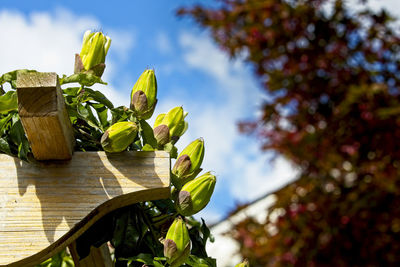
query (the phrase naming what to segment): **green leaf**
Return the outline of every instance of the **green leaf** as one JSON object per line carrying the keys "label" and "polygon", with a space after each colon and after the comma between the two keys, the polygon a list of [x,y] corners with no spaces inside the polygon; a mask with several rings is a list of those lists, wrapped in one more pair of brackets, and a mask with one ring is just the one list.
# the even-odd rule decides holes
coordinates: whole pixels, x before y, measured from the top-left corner
{"label": "green leaf", "polygon": [[164,267],[164,265],[160,262],[161,260],[165,261],[167,259],[163,257],[154,257],[153,259],[153,255],[149,254],[141,253],[136,256],[128,258],[128,266],[134,262],[139,262],[143,263],[147,265],[158,267]]}
{"label": "green leaf", "polygon": [[63,89],[63,93],[69,96],[77,97],[79,90],[82,88],[80,87],[71,87]]}
{"label": "green leaf", "polygon": [[216,260],[212,258],[200,258],[193,255],[190,255],[186,263],[187,264],[193,267],[216,267]]}
{"label": "green leaf", "polygon": [[12,118],[13,122],[13,124],[10,130],[10,135],[11,139],[18,147],[18,157],[24,160],[27,160],[27,154],[28,154],[30,150],[30,146],[25,134],[22,124],[19,118],[18,114],[14,114]]}
{"label": "green leaf", "polygon": [[130,264],[134,261],[141,262],[147,264],[151,264],[152,266],[153,260],[153,256],[150,254],[146,254],[142,253],[134,257],[130,257],[128,260],[128,264]]}
{"label": "green leaf", "polygon": [[88,96],[92,99],[104,105],[109,108],[114,108],[114,107],[111,101],[107,99],[107,98],[104,94],[99,91],[90,89],[91,88],[84,88],[86,94],[87,92],[88,94]]}
{"label": "green leaf", "polygon": [[23,143],[22,142],[23,138],[25,137],[25,133],[23,129],[22,124],[18,116],[18,115],[15,114],[12,118],[13,122],[13,124],[10,130],[10,136],[13,142],[17,144]]}
{"label": "green leaf", "polygon": [[202,234],[203,232],[203,240],[204,244],[206,243],[208,238],[209,238],[211,242],[214,242],[214,237],[212,236],[210,231],[205,222],[203,218],[201,218],[202,223],[201,228],[200,227]]}
{"label": "green leaf", "polygon": [[121,214],[117,213],[115,221],[114,231],[112,240],[111,240],[114,247],[118,247],[122,244],[123,244],[126,228],[128,220],[128,213],[123,213]]}
{"label": "green leaf", "polygon": [[170,142],[171,143],[168,143],[164,145],[164,149],[163,150],[170,153],[170,157],[173,158],[177,158],[178,154],[178,151],[176,147]]}
{"label": "green leaf", "polygon": [[17,110],[18,108],[17,96],[16,91],[9,91],[5,94],[0,96],[0,113],[5,113],[10,111]]}
{"label": "green leaf", "polygon": [[96,110],[96,112],[98,117],[100,121],[103,130],[109,127],[108,116],[108,108],[102,104],[98,104],[94,103],[90,105]]}
{"label": "green leaf", "polygon": [[85,107],[87,111],[88,115],[86,119],[87,119],[87,123],[91,126],[97,129],[98,130],[102,129],[102,127],[100,123],[94,115],[92,111],[91,105],[90,104],[86,104]]}
{"label": "green leaf", "polygon": [[20,73],[36,72],[38,71],[32,70],[22,69],[20,70],[16,70],[3,74],[0,78],[0,85],[5,84],[3,83],[8,82],[14,90],[15,88],[16,90],[16,85],[17,75]]}
{"label": "green leaf", "polygon": [[13,113],[9,113],[8,115],[1,119],[0,120],[0,135],[1,137],[4,133],[8,125],[11,125],[10,121],[12,117],[15,114]]}
{"label": "green leaf", "polygon": [[114,234],[112,239],[112,243],[115,248],[115,256],[117,259],[130,257],[131,255],[135,255],[143,251],[141,248],[143,238],[149,230],[148,226],[146,224],[143,220],[142,213],[138,204],[122,210],[120,210],[115,214],[116,226],[114,230]]}
{"label": "green leaf", "polygon": [[65,250],[63,250],[49,259],[36,266],[37,267],[73,267],[74,265],[72,258],[72,257],[67,254]]}
{"label": "green leaf", "polygon": [[66,84],[69,83],[78,83],[84,86],[91,86],[95,84],[96,83],[107,85],[107,83],[101,80],[101,78],[93,74],[87,73],[78,73],[67,77],[66,75],[63,75],[63,77],[59,79],[60,85]]}
{"label": "green leaf", "polygon": [[202,223],[199,222],[193,218],[188,218],[188,223],[192,226],[190,230],[189,231],[190,238],[192,242],[192,248],[191,253],[197,257],[206,258],[208,257],[205,247],[208,239],[213,239],[211,236],[210,231],[206,225],[203,219],[202,218]]}
{"label": "green leaf", "polygon": [[78,114],[81,118],[86,119],[89,117],[89,112],[85,106],[81,104],[78,104],[77,106],[77,110]]}
{"label": "green leaf", "polygon": [[141,150],[144,151],[155,151],[155,149],[151,146],[149,144],[145,144],[142,148]]}
{"label": "green leaf", "polygon": [[128,108],[124,106],[119,106],[121,107],[113,108],[111,109],[112,119],[112,120],[111,124],[115,124],[116,122],[125,121],[129,119],[133,113],[133,111]]}
{"label": "green leaf", "polygon": [[4,138],[0,138],[0,151],[7,154],[11,155],[11,152],[10,147],[8,143]]}
{"label": "green leaf", "polygon": [[[141,135],[143,139],[143,143],[145,146],[147,145],[153,148],[157,148],[157,142],[154,136],[154,133],[152,127],[144,120],[140,120],[139,123],[141,130]],[[146,151],[150,151],[152,150],[148,150]]]}

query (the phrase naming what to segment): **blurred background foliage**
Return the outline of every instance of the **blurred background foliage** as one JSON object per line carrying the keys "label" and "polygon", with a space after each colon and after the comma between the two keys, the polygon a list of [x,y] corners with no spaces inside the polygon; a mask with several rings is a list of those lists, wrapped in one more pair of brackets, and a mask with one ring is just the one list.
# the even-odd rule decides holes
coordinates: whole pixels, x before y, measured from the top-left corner
{"label": "blurred background foliage", "polygon": [[232,57],[243,58],[253,67],[257,78],[265,90],[266,99],[261,107],[262,115],[256,120],[239,123],[240,130],[259,139],[264,150],[271,150],[288,158],[300,171],[299,179],[276,192],[277,201],[269,210],[265,225],[250,217],[239,223],[232,233],[241,245],[241,254],[250,261],[251,266],[400,266],[400,181],[399,177],[400,157],[400,115],[399,31],[394,30],[396,21],[384,10],[376,12],[367,8],[353,9],[345,1],[307,0],[222,0],[219,8],[211,8],[199,5],[178,10],[179,15],[193,18],[204,28],[208,29],[217,43]]}

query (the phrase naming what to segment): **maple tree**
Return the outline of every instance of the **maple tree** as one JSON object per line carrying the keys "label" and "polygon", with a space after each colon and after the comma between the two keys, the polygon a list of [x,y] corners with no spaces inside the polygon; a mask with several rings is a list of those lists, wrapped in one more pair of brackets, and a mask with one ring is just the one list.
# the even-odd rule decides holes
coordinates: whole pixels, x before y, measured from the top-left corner
{"label": "maple tree", "polygon": [[400,264],[400,176],[400,123],[399,64],[400,36],[394,29],[394,18],[385,10],[374,11],[364,6],[355,11],[343,1],[335,0],[330,8],[326,0],[300,0],[296,1],[274,0],[223,0],[218,7],[195,6],[178,10],[178,15],[192,17],[203,27],[208,29],[219,46],[231,56],[244,58],[253,68],[268,97],[261,107],[262,116],[255,120],[240,123],[239,128],[243,133],[254,135],[261,140],[263,149],[275,151],[289,159],[301,171],[298,180],[276,192],[277,201],[270,209],[264,224],[249,217],[237,225],[233,233],[241,245],[241,255],[249,259],[251,266],[379,266]]}

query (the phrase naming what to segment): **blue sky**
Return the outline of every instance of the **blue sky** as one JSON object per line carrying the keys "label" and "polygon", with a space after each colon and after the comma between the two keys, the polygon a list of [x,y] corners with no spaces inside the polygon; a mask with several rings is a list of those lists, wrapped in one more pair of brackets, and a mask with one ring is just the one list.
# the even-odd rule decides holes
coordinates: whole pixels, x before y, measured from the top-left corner
{"label": "blue sky", "polygon": [[181,105],[188,113],[189,129],[177,144],[180,150],[199,136],[205,138],[206,152],[203,167],[204,171],[212,170],[218,177],[215,192],[208,207],[198,215],[211,223],[223,218],[236,204],[253,200],[285,183],[292,174],[290,167],[282,158],[275,161],[276,169],[269,165],[269,155],[260,153],[256,140],[239,134],[236,125],[239,120],[255,117],[262,96],[249,68],[239,61],[232,61],[220,51],[209,37],[206,31],[198,27],[192,20],[175,17],[176,9],[184,4],[189,5],[195,1],[151,1],[108,1],[103,4],[96,4],[92,1],[11,1],[5,0],[0,9],[1,52],[0,73],[20,68],[28,68],[43,71],[55,71],[59,74],[71,74],[74,62],[74,53],[80,53],[82,35],[86,29],[101,29],[113,39],[106,62],[107,66],[103,78],[110,85],[95,88],[106,94],[116,106],[129,104],[130,91],[136,80],[145,68],[155,68],[158,82],[158,106],[154,114],[168,111],[172,107]]}
{"label": "blue sky", "polygon": [[[201,137],[205,138],[206,152],[202,169],[214,171],[218,178],[215,192],[207,208],[198,215],[205,218],[210,224],[222,218],[240,202],[251,201],[282,186],[295,176],[295,172],[285,159],[260,152],[257,140],[239,134],[236,125],[238,121],[255,117],[264,96],[249,67],[239,60],[232,61],[214,44],[206,31],[200,28],[189,18],[177,18],[174,13],[178,7],[195,3],[187,0],[173,1],[54,1],[46,0],[28,1],[2,0],[0,10],[0,73],[20,68],[36,69],[40,71],[54,71],[60,74],[72,74],[75,53],[79,53],[83,34],[87,29],[101,29],[113,39],[106,63],[107,67],[103,78],[110,85],[95,87],[107,95],[116,106],[122,105],[129,106],[130,89],[145,68],[154,68],[157,76],[159,92],[159,101],[155,114],[165,112],[175,106],[182,106],[188,113],[189,130],[178,143],[178,148],[182,148],[196,138]],[[214,1],[207,1],[202,4],[215,5]]]}

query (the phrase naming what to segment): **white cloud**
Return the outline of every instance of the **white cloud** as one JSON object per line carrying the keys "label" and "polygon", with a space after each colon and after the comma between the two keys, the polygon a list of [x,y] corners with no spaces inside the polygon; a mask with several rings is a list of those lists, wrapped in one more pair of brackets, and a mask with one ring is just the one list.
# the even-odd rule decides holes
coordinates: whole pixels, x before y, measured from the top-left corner
{"label": "white cloud", "polygon": [[[397,17],[400,17],[400,1],[396,0],[383,0],[385,1],[379,0],[370,0],[367,2],[367,6],[376,11],[380,10],[384,8],[392,14]],[[353,0],[348,1],[349,6],[350,4],[353,8],[357,8],[357,9],[361,8],[365,5],[363,3],[362,5],[359,1]]]}
{"label": "white cloud", "polygon": [[[206,103],[197,101],[195,97],[188,99],[177,95],[166,101],[161,99],[159,109],[167,110],[177,103],[182,104],[185,109],[189,111],[189,130],[182,138],[178,146],[182,148],[191,141],[201,136],[205,139],[206,152],[202,169],[215,171],[218,177],[216,191],[222,192],[228,190],[240,201],[250,201],[286,183],[295,176],[295,172],[283,158],[278,158],[274,164],[270,165],[268,161],[269,156],[259,151],[260,144],[254,139],[243,136],[237,130],[237,121],[244,118],[252,109],[253,114],[257,111],[262,99],[262,95],[253,78],[242,62],[231,60],[212,43],[211,39],[203,35],[198,36],[190,33],[182,33],[179,40],[183,50],[183,58],[187,68],[200,71],[208,75],[215,83],[215,96],[209,95],[209,99],[215,99],[218,93],[224,95],[224,99],[220,99]],[[226,215],[217,213],[212,208],[208,207],[198,216],[214,219]]]}
{"label": "white cloud", "polygon": [[[252,200],[282,182],[292,177],[293,171],[283,163],[277,164],[275,170],[269,167],[267,157],[258,150],[259,145],[254,139],[245,137],[239,134],[236,126],[237,120],[244,118],[250,109],[256,112],[262,95],[258,90],[253,78],[240,61],[232,61],[220,51],[216,47],[207,36],[183,33],[178,41],[183,49],[183,59],[188,69],[200,71],[208,75],[215,84],[215,92],[226,96],[221,105],[215,102],[200,103],[194,98],[184,98],[171,92],[171,98],[161,99],[155,114],[166,111],[175,106],[182,105],[188,112],[189,130],[178,144],[181,149],[197,137],[204,137],[206,144],[206,156],[203,165],[204,171],[213,170],[218,176],[217,189],[225,188],[241,200]],[[66,10],[61,9],[54,12],[37,12],[26,15],[15,11],[5,10],[0,11],[0,25],[2,49],[0,51],[0,73],[20,68],[36,69],[40,71],[54,71],[60,74],[72,74],[75,54],[80,51],[82,35],[86,29],[99,29],[100,22],[94,18],[77,16]],[[112,43],[107,62],[107,67],[103,79],[111,82],[108,86],[96,86],[95,88],[105,93],[116,106],[129,104],[129,97],[121,94],[122,90],[115,90],[112,82],[121,72],[116,63],[121,61],[135,44],[135,37],[132,33],[108,28],[105,33],[112,37]],[[200,214],[212,221],[225,215],[214,212],[212,205]],[[161,34],[158,39],[166,53],[170,47],[170,40]]]}
{"label": "white cloud", "polygon": [[[53,12],[33,12],[28,15],[25,15],[19,12],[4,9],[0,11],[0,32],[2,33],[0,37],[1,48],[0,53],[0,73],[4,73],[12,70],[24,68],[33,69],[45,72],[55,72],[59,74],[72,74],[74,65],[74,54],[80,52],[83,33],[88,29],[99,29],[100,23],[94,18],[87,16],[80,17],[73,14],[69,11],[64,9],[58,9]],[[113,62],[113,53],[118,60],[133,46],[133,36],[126,32],[110,30],[113,35],[113,39],[112,44],[107,62],[107,67],[103,79],[107,81],[111,81],[119,71]],[[96,88],[106,94],[112,102],[118,105],[127,104],[123,101],[127,98],[122,96],[111,85],[107,86],[97,86]],[[111,51],[120,51],[115,53]]]}
{"label": "white cloud", "polygon": [[[383,8],[387,11],[393,16],[397,18],[400,18],[400,1],[396,0],[370,0],[365,4],[360,2],[362,1],[359,0],[349,0],[345,1],[345,3],[349,8],[350,12],[353,11],[357,11],[365,9],[365,7],[367,7],[375,11],[379,11]],[[329,15],[335,1],[336,0],[330,0],[328,1],[327,1],[324,8],[328,13]],[[396,23],[397,27],[399,26],[399,23]]]}
{"label": "white cloud", "polygon": [[[203,136],[207,145],[204,166],[206,170],[213,169],[220,177],[216,186],[230,191],[239,201],[249,201],[261,196],[266,193],[275,190],[296,178],[297,171],[282,157],[277,157],[274,161],[269,162],[270,155],[262,153],[257,149],[259,145],[255,140],[241,136],[236,127],[237,121],[243,118],[243,113],[253,110],[253,115],[256,115],[262,100],[266,97],[259,92],[253,78],[246,69],[242,61],[232,61],[214,45],[210,38],[203,35],[195,35],[184,31],[180,36],[179,42],[184,51],[183,58],[188,68],[201,71],[207,75],[216,82],[216,93],[223,92],[226,97],[222,106],[215,103],[199,103],[194,99],[180,99],[176,96],[174,100],[189,108],[190,114],[189,120],[190,124],[188,132],[181,142],[186,144],[199,136]],[[394,0],[382,1],[370,0],[369,6],[376,10],[384,7],[394,15],[400,18],[400,1]],[[202,215],[215,218],[216,214],[212,209],[206,208]],[[348,3],[355,8],[356,0],[352,0]]]}
{"label": "white cloud", "polygon": [[[259,155],[256,160],[247,162],[242,162],[242,159],[238,159],[235,166],[242,166],[236,170],[241,174],[237,178],[236,176],[232,188],[234,194],[239,197],[240,200],[245,201],[261,197],[267,193],[278,189],[294,179],[297,173],[286,159],[280,156],[269,163],[269,160],[266,155],[263,156]],[[247,195],[243,195],[243,192],[251,193],[251,199]],[[250,180],[250,182],[246,181]]]}
{"label": "white cloud", "polygon": [[0,13],[0,25],[2,49],[0,51],[0,58],[2,58],[0,66],[0,71],[3,73],[13,69],[24,68],[36,69],[40,71],[55,71],[58,73],[72,73],[74,64],[74,54],[80,51],[83,32],[88,28],[97,27],[98,22],[91,18],[75,18],[72,14],[65,10],[57,10],[54,14],[33,12],[28,17],[16,11],[2,10]]}
{"label": "white cloud", "polygon": [[172,46],[171,42],[169,38],[165,32],[159,32],[156,37],[156,48],[163,54],[167,54],[171,52],[172,50]]}

